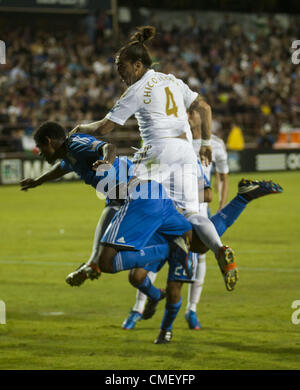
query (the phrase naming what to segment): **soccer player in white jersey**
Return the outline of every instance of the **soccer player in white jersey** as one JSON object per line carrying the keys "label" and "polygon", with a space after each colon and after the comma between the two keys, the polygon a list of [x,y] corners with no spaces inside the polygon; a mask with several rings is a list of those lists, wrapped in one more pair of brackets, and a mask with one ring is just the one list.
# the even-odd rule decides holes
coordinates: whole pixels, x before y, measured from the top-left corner
{"label": "soccer player in white jersey", "polygon": [[144,42],[154,37],[156,28],[149,26],[139,28],[127,44],[120,49],[116,58],[118,73],[129,87],[105,118],[97,122],[77,126],[72,132],[82,132],[96,136],[100,136],[111,132],[117,124],[122,125],[134,114],[137,120],[144,146],[136,155],[136,176],[141,179],[153,179],[163,184],[167,193],[175,203],[177,207],[181,208],[186,217],[192,224],[199,238],[207,247],[213,251],[220,267],[228,291],[233,290],[238,280],[238,273],[232,249],[223,245],[214,226],[209,219],[202,216],[198,213],[198,195],[197,158],[192,145],[192,138],[188,120],[187,110],[195,110],[199,113],[202,123],[202,138],[200,152],[201,163],[208,164],[212,161],[211,136],[211,109],[201,96],[194,92],[183,82],[174,76],[156,72],[150,68],[152,64],[152,59]]}
{"label": "soccer player in white jersey", "polygon": [[[218,182],[219,205],[217,210],[221,210],[227,202],[228,194],[228,175],[229,171],[227,151],[224,143],[222,139],[213,134],[211,138],[212,152],[212,164],[203,167],[204,173],[210,183],[212,171],[214,169],[219,178]],[[194,283],[188,285],[188,300],[185,314],[185,318],[190,329],[194,330],[198,330],[202,327],[196,313],[198,303],[199,303],[203,287],[206,274],[206,254],[194,254],[198,257]],[[193,112],[189,117],[193,138],[193,144],[195,152],[198,157],[201,144],[201,121],[197,112]],[[199,210],[200,214],[206,217],[209,217],[208,205],[207,201],[199,204]]]}

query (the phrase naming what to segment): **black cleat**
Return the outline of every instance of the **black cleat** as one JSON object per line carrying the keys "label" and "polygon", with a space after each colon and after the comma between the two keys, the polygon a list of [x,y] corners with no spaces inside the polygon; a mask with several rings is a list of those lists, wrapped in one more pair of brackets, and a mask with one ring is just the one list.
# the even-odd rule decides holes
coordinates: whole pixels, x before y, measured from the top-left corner
{"label": "black cleat", "polygon": [[159,334],[157,338],[154,342],[156,344],[166,344],[170,342],[172,338],[172,331],[165,330],[161,329]]}
{"label": "black cleat", "polygon": [[283,192],[283,188],[278,184],[274,183],[271,181],[263,181],[243,179],[238,183],[238,194],[245,198],[245,199],[249,201],[266,195],[279,193]]}
{"label": "black cleat", "polygon": [[161,293],[161,297],[157,300],[152,300],[148,298],[147,301],[144,311],[142,315],[142,319],[146,320],[152,318],[156,311],[157,306],[159,302],[159,301],[163,300],[166,296],[166,292],[164,289],[160,289]]}
{"label": "black cleat", "polygon": [[92,280],[100,278],[101,272],[99,268],[96,264],[90,264],[83,263],[82,265],[78,267],[75,271],[71,273],[66,277],[66,281],[69,285],[74,286],[80,286],[88,279]]}

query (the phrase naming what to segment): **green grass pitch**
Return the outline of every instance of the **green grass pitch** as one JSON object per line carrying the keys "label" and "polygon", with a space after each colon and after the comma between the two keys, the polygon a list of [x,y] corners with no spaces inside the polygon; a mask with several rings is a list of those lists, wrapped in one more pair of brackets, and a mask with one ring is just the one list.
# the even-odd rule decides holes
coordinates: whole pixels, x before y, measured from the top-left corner
{"label": "green grass pitch", "polygon": [[[6,324],[0,324],[0,369],[76,369],[125,370],[138,369],[254,370],[300,369],[300,325],[292,324],[292,302],[300,299],[300,251],[299,228],[300,204],[299,200],[300,186],[299,173],[288,172],[247,175],[256,178],[271,178],[284,186],[284,193],[255,200],[249,205],[240,218],[224,235],[223,242],[232,246],[235,251],[240,271],[240,281],[235,291],[227,292],[217,265],[211,253],[207,257],[207,272],[205,284],[198,310],[203,329],[199,331],[188,330],[184,317],[188,286],[183,287],[183,305],[174,326],[172,342],[168,345],[155,345],[153,342],[158,333],[165,303],[159,305],[156,315],[148,321],[140,321],[134,331],[122,331],[121,325],[135,299],[135,289],[129,285],[126,271],[115,275],[103,274],[98,281],[88,281],[80,288],[72,288],[65,283],[65,276],[88,258],[92,245],[94,230],[104,204],[96,196],[94,190],[82,183],[53,183],[22,193],[17,186],[4,186],[0,188],[1,229],[0,264],[0,299],[6,303]],[[230,198],[236,193],[236,185],[243,174],[230,174]],[[163,269],[158,277],[156,285],[164,288],[167,269]],[[217,206],[214,200],[213,209]]]}

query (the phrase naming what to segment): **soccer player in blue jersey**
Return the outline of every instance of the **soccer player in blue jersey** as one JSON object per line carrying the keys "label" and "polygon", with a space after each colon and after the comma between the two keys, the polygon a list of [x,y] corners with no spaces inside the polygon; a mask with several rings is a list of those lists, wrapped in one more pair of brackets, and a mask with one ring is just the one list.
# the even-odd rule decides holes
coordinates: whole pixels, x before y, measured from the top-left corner
{"label": "soccer player in blue jersey", "polygon": [[[34,136],[37,145],[48,162],[53,164],[58,158],[62,160],[51,171],[36,179],[26,179],[21,182],[22,189],[26,190],[40,185],[46,181],[61,177],[72,170],[78,173],[85,183],[105,192],[109,200],[123,199],[124,204],[120,209],[116,218],[112,221],[112,227],[105,236],[106,245],[101,248],[98,261],[91,264],[89,271],[97,277],[101,271],[111,273],[148,265],[154,262],[160,261],[168,256],[170,252],[170,246],[167,240],[160,245],[153,245],[150,240],[156,231],[171,241],[173,252],[180,253],[179,257],[189,274],[191,274],[190,263],[185,254],[186,249],[184,240],[176,241],[173,237],[178,237],[191,230],[191,225],[175,208],[172,202],[165,193],[161,185],[152,181],[135,181],[127,165],[125,173],[120,171],[120,166],[132,164],[125,158],[115,158],[115,153],[111,144],[106,144],[86,134],[79,134],[73,135],[68,138],[65,129],[56,122],[45,122],[36,132]],[[105,174],[99,176],[99,166],[105,164],[113,165],[111,169],[106,169]],[[120,196],[121,187],[125,185],[126,195]],[[178,244],[183,245],[183,250]],[[151,246],[145,246],[149,242]],[[121,253],[117,253],[121,249]]]}

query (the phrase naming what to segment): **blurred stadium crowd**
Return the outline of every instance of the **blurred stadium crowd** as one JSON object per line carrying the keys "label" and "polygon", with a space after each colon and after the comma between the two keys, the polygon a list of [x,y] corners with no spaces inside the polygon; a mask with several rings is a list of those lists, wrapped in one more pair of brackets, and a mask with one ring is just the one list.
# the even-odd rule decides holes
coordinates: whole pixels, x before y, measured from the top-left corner
{"label": "blurred stadium crowd", "polygon": [[[208,103],[212,106],[214,119],[213,127],[225,140],[232,126],[237,125],[242,129],[246,142],[255,142],[262,128],[267,126],[275,138],[282,126],[300,127],[300,67],[291,63],[291,45],[293,40],[300,38],[299,26],[292,23],[284,26],[277,23],[274,17],[268,17],[262,27],[258,25],[250,32],[245,30],[242,22],[232,22],[226,14],[222,23],[217,30],[202,26],[195,18],[190,17],[189,25],[174,26],[170,29],[164,28],[164,24],[153,19],[150,22],[157,26],[157,37],[152,41],[151,48],[155,69],[167,73],[173,73],[188,83],[192,89],[204,95]],[[93,25],[82,25],[67,31],[56,30],[52,32],[32,27],[22,28],[4,32],[7,49],[7,64],[0,67],[0,151],[20,151],[32,148],[31,135],[36,126],[46,120],[55,120],[63,123],[69,128],[76,124],[101,119],[113,105],[125,88],[116,71],[114,64],[114,55],[119,47],[124,43],[132,26],[121,32],[117,42],[107,32],[103,23],[97,22]],[[133,125],[130,131],[136,131]]]}

